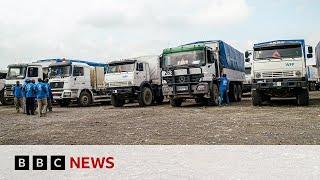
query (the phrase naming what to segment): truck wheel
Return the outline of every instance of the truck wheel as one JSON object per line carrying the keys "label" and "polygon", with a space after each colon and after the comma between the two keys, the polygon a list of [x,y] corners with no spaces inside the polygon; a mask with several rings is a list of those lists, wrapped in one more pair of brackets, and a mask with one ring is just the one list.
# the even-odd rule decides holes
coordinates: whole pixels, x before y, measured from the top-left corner
{"label": "truck wheel", "polygon": [[262,97],[260,93],[258,91],[254,90],[252,92],[252,100],[253,106],[260,106],[262,103]]}
{"label": "truck wheel", "polygon": [[92,98],[90,94],[91,93],[86,92],[82,92],[80,95],[78,102],[78,105],[84,107],[85,107],[89,106],[92,102]]}
{"label": "truck wheel", "polygon": [[115,95],[112,95],[111,98],[111,104],[115,107],[121,107],[125,104],[125,100],[124,100],[120,98]]}
{"label": "truck wheel", "polygon": [[234,84],[232,85],[231,86],[229,94],[230,100],[233,102],[237,102],[237,98],[238,94],[237,91],[238,93],[237,89],[237,85]]}
{"label": "truck wheel", "polygon": [[170,105],[173,107],[180,107],[181,105],[183,100],[181,99],[170,99]]}
{"label": "truck wheel", "polygon": [[14,103],[14,99],[9,99],[3,98],[1,102],[3,105],[13,105]]}
{"label": "truck wheel", "polygon": [[71,101],[69,100],[60,100],[56,102],[58,103],[60,107],[68,107],[71,103]]}
{"label": "truck wheel", "polygon": [[215,106],[219,105],[219,93],[218,86],[215,84],[213,84],[212,89],[210,93],[210,98],[208,100],[208,105],[211,106]]}
{"label": "truck wheel", "polygon": [[238,92],[237,97],[237,101],[239,101],[239,103],[242,99],[242,90],[241,85],[238,85],[237,88]]}
{"label": "truck wheel", "polygon": [[299,94],[298,94],[296,98],[297,102],[297,105],[301,106],[305,106],[309,105],[309,92],[308,90],[304,90]]}
{"label": "truck wheel", "polygon": [[139,104],[142,108],[144,106],[148,106],[152,105],[153,99],[153,95],[152,90],[148,87],[144,87],[142,91],[139,95],[138,102],[139,100]]}

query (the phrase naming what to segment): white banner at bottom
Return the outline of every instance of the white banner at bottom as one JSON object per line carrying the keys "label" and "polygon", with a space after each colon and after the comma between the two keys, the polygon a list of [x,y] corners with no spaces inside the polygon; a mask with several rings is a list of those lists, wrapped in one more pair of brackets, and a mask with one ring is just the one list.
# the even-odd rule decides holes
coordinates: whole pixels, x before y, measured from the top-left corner
{"label": "white banner at bottom", "polygon": [[32,179],[98,179],[194,179],[320,179],[320,146],[183,146],[179,145],[173,146],[64,146],[8,146],[4,145],[0,147],[0,179],[21,179],[25,180]]}

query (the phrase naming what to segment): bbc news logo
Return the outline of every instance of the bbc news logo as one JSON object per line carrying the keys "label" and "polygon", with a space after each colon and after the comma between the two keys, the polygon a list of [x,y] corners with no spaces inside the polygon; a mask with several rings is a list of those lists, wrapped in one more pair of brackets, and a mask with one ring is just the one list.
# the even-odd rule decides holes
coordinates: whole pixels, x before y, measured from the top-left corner
{"label": "bbc news logo", "polygon": [[66,170],[66,168],[73,169],[113,169],[115,165],[114,161],[114,157],[91,157],[87,156],[79,157],[69,157],[69,165],[70,166],[66,167],[66,157],[61,155],[50,156],[42,155],[27,156],[19,155],[20,156],[15,156],[15,170]]}

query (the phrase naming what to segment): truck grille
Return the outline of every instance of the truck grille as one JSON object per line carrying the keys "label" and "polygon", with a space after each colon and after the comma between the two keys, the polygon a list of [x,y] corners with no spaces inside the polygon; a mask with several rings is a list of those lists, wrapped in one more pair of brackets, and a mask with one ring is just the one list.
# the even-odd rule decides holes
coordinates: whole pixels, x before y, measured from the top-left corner
{"label": "truck grille", "polygon": [[63,88],[64,84],[64,82],[51,82],[50,85],[52,89],[59,89]]}
{"label": "truck grille", "polygon": [[200,79],[204,76],[201,74],[193,74],[195,75],[191,74],[193,75],[185,75],[175,76],[171,76],[163,77],[164,80],[166,80],[168,85],[175,84],[175,83],[182,84],[196,83],[200,82]]}
{"label": "truck grille", "polygon": [[129,81],[125,81],[123,82],[111,82],[107,84],[109,88],[110,87],[119,87],[130,86],[133,84]]}
{"label": "truck grille", "polygon": [[7,85],[9,84],[5,85],[5,89],[8,91],[11,91],[13,86],[14,85],[9,85],[11,84]]}
{"label": "truck grille", "polygon": [[264,72],[262,73],[262,77],[267,78],[275,78],[290,77],[294,77],[295,75],[294,71],[290,71],[286,72]]}

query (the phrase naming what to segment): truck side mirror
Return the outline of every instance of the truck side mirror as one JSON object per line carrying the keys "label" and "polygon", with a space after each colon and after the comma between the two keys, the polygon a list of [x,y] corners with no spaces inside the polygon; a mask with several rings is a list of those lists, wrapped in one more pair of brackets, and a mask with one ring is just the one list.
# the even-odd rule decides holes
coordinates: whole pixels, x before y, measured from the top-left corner
{"label": "truck side mirror", "polygon": [[313,49],[312,46],[309,46],[308,49],[308,53],[311,54],[313,53]]}
{"label": "truck side mirror", "polygon": [[143,63],[138,63],[137,66],[137,71],[143,71]]}
{"label": "truck side mirror", "polygon": [[253,54],[251,52],[247,51],[245,51],[245,58],[247,59]]}
{"label": "truck side mirror", "polygon": [[313,58],[313,54],[307,54],[307,58]]}

